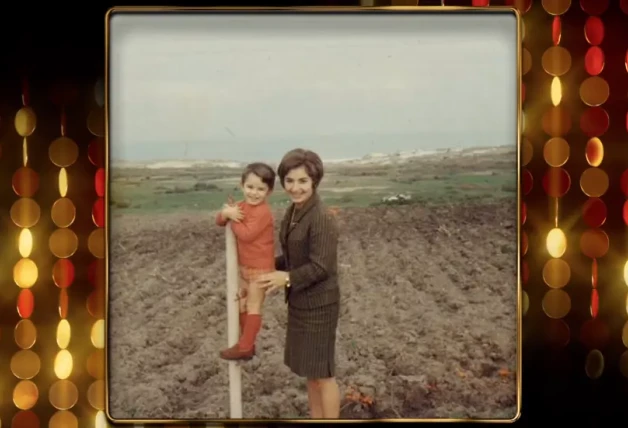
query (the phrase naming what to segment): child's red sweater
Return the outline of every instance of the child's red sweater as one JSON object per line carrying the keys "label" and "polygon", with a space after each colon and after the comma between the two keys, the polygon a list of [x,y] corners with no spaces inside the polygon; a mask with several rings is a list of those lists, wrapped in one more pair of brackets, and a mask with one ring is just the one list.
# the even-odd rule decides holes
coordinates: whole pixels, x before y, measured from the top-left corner
{"label": "child's red sweater", "polygon": [[[241,222],[231,222],[231,227],[236,238],[237,243],[238,261],[239,265],[257,269],[271,271],[275,269],[274,226],[273,216],[270,207],[266,202],[254,206],[242,201],[237,203],[243,214],[243,218]],[[220,226],[224,226],[228,223],[219,212],[216,217],[216,224]]]}

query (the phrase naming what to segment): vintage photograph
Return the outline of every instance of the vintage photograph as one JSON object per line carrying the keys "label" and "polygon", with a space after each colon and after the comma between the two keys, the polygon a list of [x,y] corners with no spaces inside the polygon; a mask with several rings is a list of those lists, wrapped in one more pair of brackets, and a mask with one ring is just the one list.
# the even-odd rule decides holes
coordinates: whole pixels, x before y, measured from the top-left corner
{"label": "vintage photograph", "polygon": [[[518,190],[517,23],[514,13],[473,13],[426,14],[288,13],[113,14],[110,21],[109,68],[108,366],[109,412],[114,419],[230,419],[229,366],[235,362],[241,371],[241,406],[243,419],[335,419],[412,418],[512,419],[517,416]],[[227,295],[227,232],[235,236],[238,292]],[[228,342],[228,305],[238,305],[240,338],[232,347]]]}

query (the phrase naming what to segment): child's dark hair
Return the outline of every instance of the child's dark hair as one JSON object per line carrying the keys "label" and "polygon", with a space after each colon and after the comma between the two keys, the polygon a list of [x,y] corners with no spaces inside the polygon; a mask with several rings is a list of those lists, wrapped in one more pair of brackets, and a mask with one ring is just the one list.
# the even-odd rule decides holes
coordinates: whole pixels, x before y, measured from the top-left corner
{"label": "child's dark hair", "polygon": [[241,177],[242,184],[251,173],[256,175],[264,183],[268,186],[269,190],[273,190],[276,178],[276,174],[274,170],[269,165],[259,162],[255,162],[257,163],[252,163],[246,166],[244,171]]}

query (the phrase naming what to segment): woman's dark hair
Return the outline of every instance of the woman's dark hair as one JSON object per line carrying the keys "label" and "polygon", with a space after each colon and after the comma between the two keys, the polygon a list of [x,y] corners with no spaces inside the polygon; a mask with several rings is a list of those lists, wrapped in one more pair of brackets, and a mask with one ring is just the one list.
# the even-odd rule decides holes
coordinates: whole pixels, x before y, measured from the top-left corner
{"label": "woman's dark hair", "polygon": [[260,178],[260,180],[268,186],[269,190],[273,190],[276,178],[276,175],[273,169],[269,165],[259,162],[255,162],[257,163],[252,163],[246,166],[244,171],[242,174],[241,179],[242,185],[250,174],[254,174]]}
{"label": "woman's dark hair", "polygon": [[282,187],[284,187],[284,181],[286,176],[291,170],[303,166],[313,183],[313,188],[316,188],[322,180],[324,173],[323,163],[319,155],[312,151],[299,148],[290,151],[284,155],[278,167],[277,174],[279,177]]}

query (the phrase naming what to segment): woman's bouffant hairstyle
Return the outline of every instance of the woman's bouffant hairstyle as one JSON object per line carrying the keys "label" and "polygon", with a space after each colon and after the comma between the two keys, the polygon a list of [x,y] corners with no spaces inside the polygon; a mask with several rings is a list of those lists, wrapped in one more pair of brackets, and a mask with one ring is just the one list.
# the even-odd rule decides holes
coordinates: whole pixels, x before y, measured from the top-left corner
{"label": "woman's bouffant hairstyle", "polygon": [[284,155],[278,167],[277,173],[283,188],[286,175],[292,170],[303,166],[313,183],[313,188],[316,189],[323,178],[324,172],[323,163],[319,155],[312,151],[299,148],[290,151]]}

